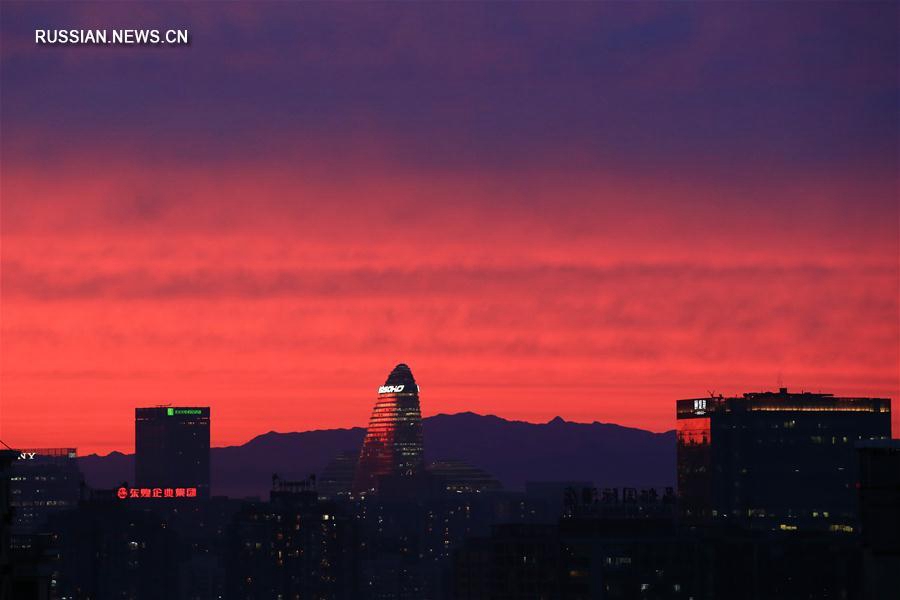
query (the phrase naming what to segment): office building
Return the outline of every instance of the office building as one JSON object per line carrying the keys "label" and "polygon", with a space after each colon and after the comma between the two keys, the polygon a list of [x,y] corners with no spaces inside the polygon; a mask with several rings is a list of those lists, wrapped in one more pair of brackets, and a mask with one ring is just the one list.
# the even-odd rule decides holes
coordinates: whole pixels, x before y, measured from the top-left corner
{"label": "office building", "polygon": [[884,590],[895,590],[900,597],[900,439],[861,442],[858,446],[860,464],[859,481],[860,515],[863,558],[864,598],[872,600],[880,597]]}
{"label": "office building", "polygon": [[198,498],[209,497],[210,477],[210,409],[206,407],[182,407],[161,406],[135,409],[135,483],[138,488],[161,489],[196,489]]}
{"label": "office building", "polygon": [[777,392],[747,393],[740,397],[711,397],[677,401],[677,467],[679,501],[683,517],[687,522],[725,525],[764,530],[821,530],[852,534],[857,528],[857,489],[858,459],[854,446],[862,440],[889,438],[891,429],[890,399],[876,398],[850,398],[818,393],[791,393],[784,387]]}
{"label": "office building", "polygon": [[419,398],[419,389],[408,366],[404,364],[398,364],[389,375],[384,385],[378,389],[378,396],[361,450],[354,482],[354,492],[366,493],[378,489],[379,478],[386,477],[408,478],[419,475],[424,471],[422,423]]}
{"label": "office building", "polygon": [[77,452],[75,448],[18,449],[17,455],[10,468],[10,494],[13,511],[12,536],[13,547],[28,547],[34,535],[43,533],[48,517],[57,512],[75,508],[79,500],[83,483],[83,478],[77,463]]}

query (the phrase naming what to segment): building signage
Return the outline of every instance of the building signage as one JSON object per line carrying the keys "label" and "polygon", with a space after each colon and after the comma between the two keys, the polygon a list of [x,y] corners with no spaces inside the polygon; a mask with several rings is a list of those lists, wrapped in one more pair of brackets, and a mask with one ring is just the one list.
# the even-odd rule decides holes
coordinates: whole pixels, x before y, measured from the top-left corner
{"label": "building signage", "polygon": [[202,415],[202,409],[195,409],[173,408],[167,408],[167,416],[184,415]]}
{"label": "building signage", "polygon": [[390,393],[398,393],[402,392],[405,386],[401,384],[402,385],[392,385],[394,386],[388,385],[379,387],[378,392],[379,394]]}
{"label": "building signage", "polygon": [[122,500],[129,499],[175,498],[197,498],[197,487],[179,488],[133,488],[119,487],[116,493],[117,497]]}
{"label": "building signage", "polygon": [[55,448],[43,448],[45,449],[25,450],[18,450],[18,460],[39,460],[48,459],[77,458],[77,453],[75,449]]}

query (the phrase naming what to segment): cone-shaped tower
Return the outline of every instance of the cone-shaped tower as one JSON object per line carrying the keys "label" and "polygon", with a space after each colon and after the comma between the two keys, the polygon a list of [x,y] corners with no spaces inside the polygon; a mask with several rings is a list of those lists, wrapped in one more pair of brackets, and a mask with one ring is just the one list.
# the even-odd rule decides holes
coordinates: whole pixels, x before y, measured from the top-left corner
{"label": "cone-shaped tower", "polygon": [[373,411],[362,447],[354,481],[354,491],[358,493],[370,492],[378,488],[378,477],[387,475],[396,476],[415,476],[424,471],[422,423],[417,385],[407,364],[398,364],[389,375],[384,385],[379,388],[377,401]]}

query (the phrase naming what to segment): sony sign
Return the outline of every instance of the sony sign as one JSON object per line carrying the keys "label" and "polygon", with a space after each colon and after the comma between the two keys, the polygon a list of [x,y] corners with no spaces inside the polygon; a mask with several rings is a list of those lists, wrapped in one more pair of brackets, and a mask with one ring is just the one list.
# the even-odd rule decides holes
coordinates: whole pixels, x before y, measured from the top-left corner
{"label": "sony sign", "polygon": [[21,460],[34,460],[36,455],[36,452],[21,452],[19,455],[18,459]]}
{"label": "sony sign", "polygon": [[379,394],[390,393],[398,393],[402,392],[405,386],[401,384],[402,385],[391,385],[381,386],[377,389]]}

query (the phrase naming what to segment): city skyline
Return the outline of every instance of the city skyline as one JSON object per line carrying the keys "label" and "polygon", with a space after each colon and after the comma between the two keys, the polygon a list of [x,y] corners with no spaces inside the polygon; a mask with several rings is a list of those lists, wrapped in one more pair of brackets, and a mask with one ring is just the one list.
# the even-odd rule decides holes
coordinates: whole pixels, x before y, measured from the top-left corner
{"label": "city skyline", "polygon": [[[397,364],[381,388],[367,434],[347,438],[319,453],[320,466],[297,479],[298,461],[309,453],[285,445],[261,443],[251,461],[232,452],[217,464],[267,490],[211,495],[201,492],[209,480],[209,415],[204,407],[160,407],[135,409],[135,435],[153,472],[141,485],[141,455],[102,476],[93,463],[77,461],[73,448],[34,450],[29,456],[0,450],[0,507],[12,533],[4,534],[13,568],[5,571],[4,590],[12,589],[12,598],[92,597],[115,590],[133,597],[264,598],[293,595],[330,598],[629,598],[647,592],[662,598],[881,597],[897,588],[897,495],[900,494],[900,441],[889,438],[890,399],[833,397],[830,393],[746,392],[741,397],[722,396],[677,400],[678,436],[628,431],[644,438],[659,436],[670,455],[650,462],[663,467],[655,484],[635,486],[635,463],[647,457],[637,436],[614,426],[573,427],[556,420],[540,427],[498,423],[498,418],[455,419],[458,431],[425,438],[441,453],[476,446],[476,460],[435,460],[426,466],[423,453],[417,384],[408,365]],[[522,489],[487,465],[504,449],[527,477]],[[631,480],[588,476],[599,462],[618,466]],[[347,471],[346,447],[358,447],[360,481]],[[133,468],[137,484],[120,467]],[[677,473],[678,486],[665,485]]]}
{"label": "city skyline", "polygon": [[[423,385],[423,416],[470,411],[535,422],[597,420],[658,431],[674,429],[673,399],[785,387],[851,396],[900,398],[900,237],[897,198],[898,52],[896,4],[688,3],[378,5],[268,4],[264,12],[238,5],[175,4],[107,5],[4,2],[0,47],[2,292],[0,296],[0,438],[15,446],[75,446],[83,453],[133,449],[128,425],[135,407],[169,403],[211,406],[213,446],[237,445],[263,432],[364,426],[387,365],[408,362]],[[189,29],[191,44],[168,47],[35,45],[35,28],[102,27]]]}
{"label": "city skyline", "polygon": [[[392,371],[384,385],[378,386],[376,398],[376,406],[365,425],[351,424],[305,430],[299,429],[289,429],[261,431],[235,444],[216,444],[210,440],[209,448],[224,448],[243,445],[266,434],[278,434],[301,433],[328,430],[362,429],[367,432],[376,422],[379,430],[378,438],[383,437],[383,430],[388,421],[383,415],[376,419],[376,415],[384,412],[390,403],[384,401],[396,395],[387,386],[392,380],[402,376],[413,382],[416,414],[420,411],[418,396],[419,387],[411,375],[409,367],[404,363],[400,363]],[[437,413],[429,414],[422,412],[418,419],[419,424],[425,418],[470,414],[482,417],[497,417],[504,421],[513,422],[522,422],[534,425],[548,424],[559,421],[580,425],[603,424],[645,431],[652,433],[679,433],[681,415],[677,411],[673,412],[673,427],[659,431],[610,421],[594,420],[589,422],[567,419],[558,414],[546,421],[531,421],[523,419],[511,419],[504,416],[488,413],[480,413],[470,410],[462,410],[455,413]],[[844,395],[838,393],[781,387],[777,389],[773,388],[763,388],[739,394],[709,392],[705,395],[694,398],[680,398],[672,400],[679,404],[703,401],[705,410],[706,401],[710,401],[710,406],[723,400],[741,397],[786,394],[793,396],[805,396],[810,398],[833,397],[843,399]],[[155,411],[168,410],[170,415],[173,411],[203,411],[209,430],[214,430],[209,424],[213,417],[210,407],[191,404],[168,403],[141,407],[137,406],[132,409],[132,415],[137,411]],[[135,454],[135,443],[129,449],[117,448],[104,452],[83,451],[77,448],[70,449],[82,457],[90,455],[105,456],[112,452]],[[888,397],[868,398],[850,394],[850,398],[891,403],[893,399]],[[894,412],[888,410],[892,437],[896,434],[894,427]],[[34,445],[19,444],[10,446],[15,450],[39,447]],[[405,375],[397,375],[399,369],[401,374],[405,371]],[[421,446],[418,456],[421,460]]]}

